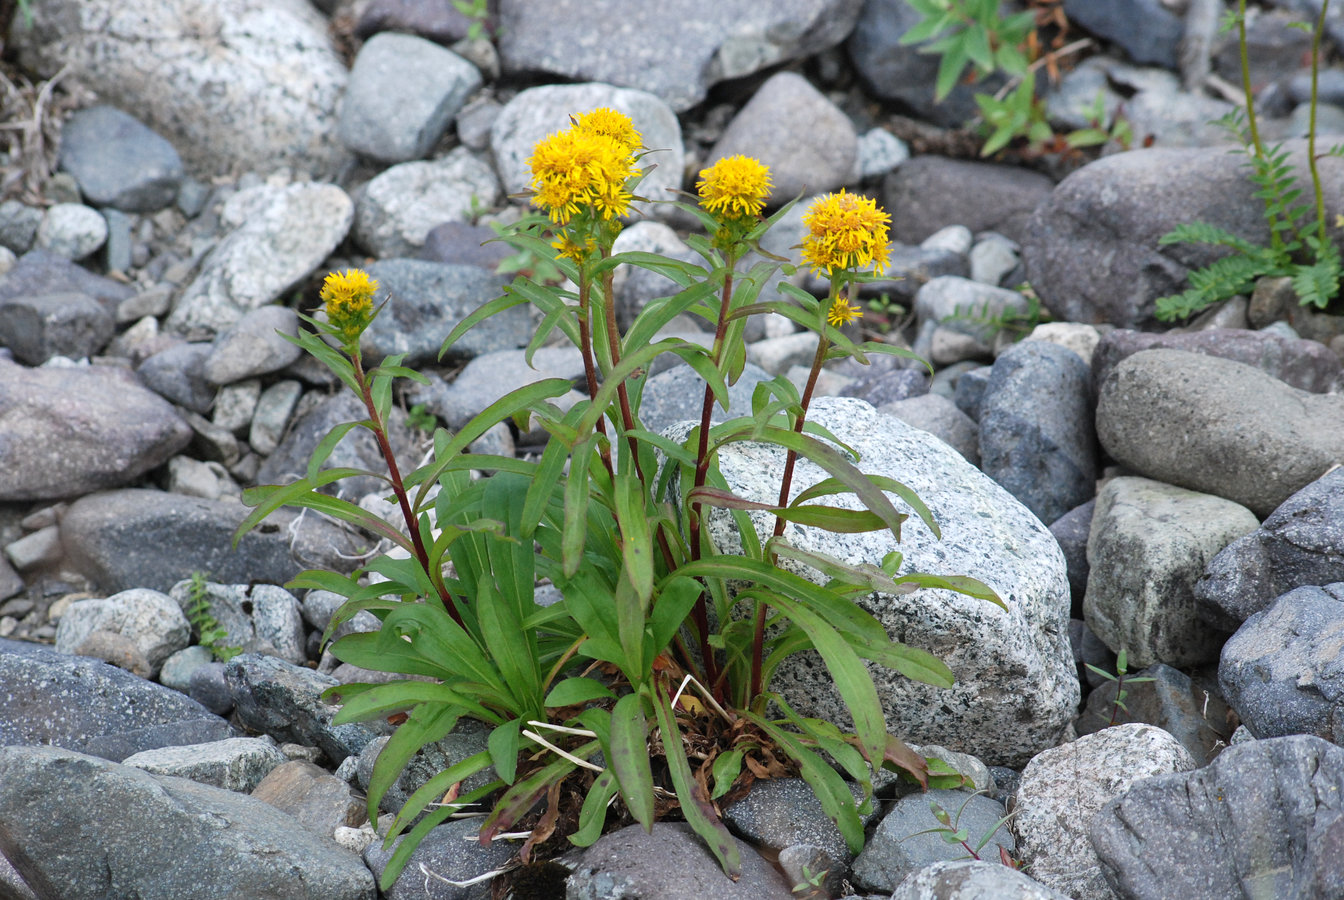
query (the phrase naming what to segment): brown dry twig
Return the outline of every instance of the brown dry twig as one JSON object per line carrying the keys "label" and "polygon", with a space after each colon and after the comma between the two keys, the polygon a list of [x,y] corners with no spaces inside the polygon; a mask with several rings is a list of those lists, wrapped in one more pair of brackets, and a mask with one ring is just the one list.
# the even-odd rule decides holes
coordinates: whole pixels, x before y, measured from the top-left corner
{"label": "brown dry twig", "polygon": [[67,64],[51,78],[34,84],[22,73],[0,67],[0,169],[0,198],[16,198],[31,204],[40,204],[45,183],[55,171],[62,124],[66,113],[79,104],[72,92],[58,86],[71,70]]}

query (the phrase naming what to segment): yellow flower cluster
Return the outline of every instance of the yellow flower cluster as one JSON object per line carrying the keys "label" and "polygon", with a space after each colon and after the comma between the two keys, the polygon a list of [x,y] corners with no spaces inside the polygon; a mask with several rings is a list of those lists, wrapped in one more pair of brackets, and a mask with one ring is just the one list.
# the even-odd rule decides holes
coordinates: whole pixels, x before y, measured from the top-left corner
{"label": "yellow flower cluster", "polygon": [[840,327],[858,319],[862,316],[861,308],[850,304],[847,298],[841,296],[836,298],[829,309],[827,315],[827,322],[833,326]]}
{"label": "yellow flower cluster", "polygon": [[533,203],[546,210],[554,223],[563,225],[586,208],[593,209],[603,220],[621,216],[627,211],[633,197],[626,187],[627,180],[637,174],[635,153],[641,137],[627,116],[607,108],[600,108],[574,118],[571,128],[551,135],[538,142],[528,163],[532,173]]}
{"label": "yellow flower cluster", "polygon": [[701,207],[726,219],[739,219],[760,216],[771,189],[769,168],[754,158],[736,155],[722,158],[709,167],[700,171],[697,185]]}
{"label": "yellow flower cluster", "polygon": [[802,244],[802,259],[818,273],[827,274],[837,269],[859,269],[871,265],[878,274],[887,268],[889,254],[888,227],[891,217],[878,207],[873,199],[842,191],[819,198],[802,218],[809,231]]}
{"label": "yellow flower cluster", "polygon": [[320,292],[328,322],[341,332],[342,337],[348,342],[356,340],[372,318],[373,300],[378,288],[378,282],[361,269],[348,269],[343,272],[331,272],[326,278]]}

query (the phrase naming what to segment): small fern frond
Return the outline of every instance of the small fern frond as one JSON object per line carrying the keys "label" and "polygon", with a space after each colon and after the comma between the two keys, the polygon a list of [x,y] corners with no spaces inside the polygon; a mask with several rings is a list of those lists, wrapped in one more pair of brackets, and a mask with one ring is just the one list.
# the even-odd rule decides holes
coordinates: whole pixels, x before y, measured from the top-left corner
{"label": "small fern frond", "polygon": [[1241,237],[1220,227],[1205,222],[1181,223],[1159,238],[1159,245],[1169,245],[1179,243],[1199,243],[1217,246],[1225,246],[1244,254],[1254,254],[1264,249]]}

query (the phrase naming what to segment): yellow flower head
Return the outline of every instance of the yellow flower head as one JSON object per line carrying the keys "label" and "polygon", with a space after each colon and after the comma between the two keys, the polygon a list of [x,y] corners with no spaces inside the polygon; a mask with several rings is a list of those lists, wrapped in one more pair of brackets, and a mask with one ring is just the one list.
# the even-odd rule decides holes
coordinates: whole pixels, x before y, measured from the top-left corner
{"label": "yellow flower head", "polygon": [[842,191],[819,198],[802,218],[809,231],[802,244],[802,259],[819,274],[827,274],[837,269],[857,269],[872,265],[874,272],[881,273],[888,266],[888,225],[891,217],[878,207],[873,199]]}
{"label": "yellow flower head", "polygon": [[533,203],[546,210],[553,222],[563,225],[585,208],[594,209],[604,220],[624,215],[633,197],[626,188],[626,181],[636,174],[634,153],[620,139],[576,126],[548,136],[537,143],[528,164],[532,172]]}
{"label": "yellow flower head", "polygon": [[372,319],[374,296],[378,288],[378,282],[361,269],[348,269],[344,272],[331,272],[324,281],[319,297],[323,300],[328,322],[339,330],[347,342],[357,340],[360,334]]}
{"label": "yellow flower head", "polygon": [[632,152],[640,148],[643,136],[634,128],[631,118],[611,108],[601,107],[571,118],[576,129],[609,138],[624,146],[628,150]]}
{"label": "yellow flower head", "polygon": [[828,323],[839,328],[862,317],[862,310],[857,306],[851,305],[846,297],[838,296],[833,302],[827,314]]}
{"label": "yellow flower head", "polygon": [[756,159],[740,155],[723,158],[699,173],[701,179],[697,184],[701,207],[726,219],[737,219],[760,216],[771,188],[769,168]]}

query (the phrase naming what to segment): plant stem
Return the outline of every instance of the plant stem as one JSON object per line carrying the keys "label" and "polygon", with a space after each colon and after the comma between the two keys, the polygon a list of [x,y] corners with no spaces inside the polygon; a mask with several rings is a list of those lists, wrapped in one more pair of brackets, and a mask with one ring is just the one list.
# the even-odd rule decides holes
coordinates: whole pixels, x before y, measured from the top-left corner
{"label": "plant stem", "polygon": [[[590,398],[595,398],[598,392],[597,369],[594,357],[590,323],[591,287],[586,265],[579,263],[579,314],[578,319],[581,353],[583,360],[587,385]],[[615,475],[610,453],[609,443],[599,443],[599,452],[605,468],[614,482]],[[599,417],[596,424],[597,430],[606,436],[606,431],[604,417]]]}
{"label": "plant stem", "polygon": [[1317,23],[1312,35],[1311,85],[1310,100],[1310,114],[1308,136],[1308,165],[1313,185],[1317,227],[1318,246],[1314,255],[1317,262],[1321,259],[1328,239],[1325,220],[1325,208],[1321,181],[1315,149],[1316,145],[1320,41],[1329,5],[1329,0],[1323,0]]}
{"label": "plant stem", "polygon": [[[801,435],[805,425],[807,413],[817,380],[829,349],[829,340],[825,332],[825,316],[838,297],[840,279],[833,276],[826,306],[821,312],[822,326],[819,330],[818,346],[800,402],[800,411],[794,423],[794,432]],[[762,679],[764,636],[766,613],[765,604],[757,601],[753,642],[750,697],[754,698],[760,695],[763,689]],[[777,506],[782,508],[788,505],[793,473],[797,458],[797,452],[791,449],[787,451]],[[777,514],[773,533],[774,537],[782,537],[786,524],[785,520]]]}
{"label": "plant stem", "polygon": [[389,478],[414,548],[416,559],[430,580],[447,612],[459,627],[466,627],[456,602],[443,580],[441,572],[433,571],[417,519],[413,512],[387,433],[386,424],[380,415],[372,396],[371,386],[362,365],[361,356],[356,346],[350,355],[356,379],[360,387],[361,398],[369,415],[372,429],[389,472]]}

